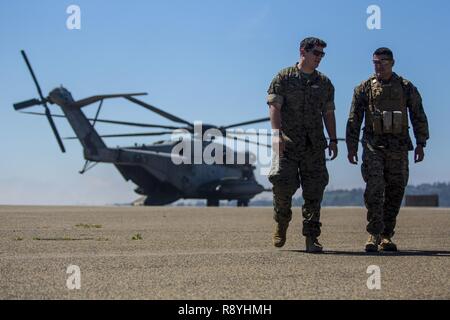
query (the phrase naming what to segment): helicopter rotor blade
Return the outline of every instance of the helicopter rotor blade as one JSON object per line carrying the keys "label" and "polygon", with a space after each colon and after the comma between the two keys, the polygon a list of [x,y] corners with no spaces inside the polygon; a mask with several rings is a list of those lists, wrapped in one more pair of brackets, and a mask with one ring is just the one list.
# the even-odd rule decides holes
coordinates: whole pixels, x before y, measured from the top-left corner
{"label": "helicopter rotor blade", "polygon": [[250,124],[259,123],[263,122],[270,121],[270,118],[268,117],[264,118],[262,118],[254,120],[238,123],[222,127],[219,128],[222,129],[227,129],[235,127],[248,125]]}
{"label": "helicopter rotor blade", "polygon": [[72,107],[81,108],[88,105],[96,102],[102,100],[106,99],[124,97],[124,98],[128,97],[135,96],[147,95],[147,93],[131,93],[129,94],[119,94],[99,95],[93,96],[83,99],[74,102],[69,105]]}
{"label": "helicopter rotor blade", "polygon": [[257,142],[249,140],[236,137],[231,137],[227,136],[228,139],[234,139],[242,141],[253,144],[260,146],[262,146],[270,148],[273,146],[266,144]]}
{"label": "helicopter rotor blade", "polygon": [[[135,133],[115,134],[100,135],[101,138],[111,138],[128,137],[147,136],[157,136],[162,135],[171,134],[174,132],[170,131],[166,131],[162,132],[153,132]],[[79,139],[76,137],[65,137],[64,139],[70,140],[75,139]]]}
{"label": "helicopter rotor blade", "polygon": [[[44,97],[41,89],[38,82],[31,65],[24,50],[21,51],[22,56],[30,72],[37,89],[39,96],[41,100],[39,104],[43,105],[45,109],[45,114],[48,120],[54,134],[57,140],[59,146],[62,152],[65,153],[65,149],[55,124],[51,116],[51,114],[46,102],[47,101]],[[26,104],[27,107],[32,106],[31,101],[33,100],[29,100],[18,104],[18,107],[24,108]],[[37,98],[36,101],[32,101],[36,104]]]}
{"label": "helicopter rotor blade", "polygon": [[178,123],[182,123],[187,125],[191,127],[195,126],[191,123],[185,120],[166,112],[156,107],[137,99],[130,96],[125,97],[125,98],[132,102],[137,104],[158,114],[168,119]]}
{"label": "helicopter rotor blade", "polygon": [[[226,134],[229,135],[246,135],[251,136],[249,135],[256,136],[267,136],[269,137],[273,135],[269,132],[265,133],[253,132],[242,132],[236,131],[238,132],[230,131],[226,130]],[[346,141],[346,139],[344,138],[337,138],[338,141]],[[330,138],[328,137],[325,138],[328,140],[330,140]]]}
{"label": "helicopter rotor blade", "polygon": [[24,50],[21,50],[21,53],[30,72],[37,89],[39,96],[43,102],[46,99],[44,98],[40,87],[36,77],[30,63]]}
{"label": "helicopter rotor blade", "polygon": [[[180,127],[168,126],[160,125],[148,124],[132,122],[121,121],[102,119],[97,119],[96,121],[98,122],[115,124],[131,126],[142,127],[152,128],[171,129],[173,130],[180,129]],[[34,115],[41,115],[41,116],[45,115],[45,113],[33,112],[27,112],[23,111],[25,112],[20,112],[22,113]],[[62,118],[66,118],[66,116],[57,114],[51,114],[52,117]],[[95,120],[91,118],[87,118],[88,120],[92,121]]]}
{"label": "helicopter rotor blade", "polygon": [[226,134],[229,135],[241,135],[262,136],[266,136],[270,137],[272,134],[269,132],[264,133],[254,132],[239,132],[230,131],[226,130]]}
{"label": "helicopter rotor blade", "polygon": [[46,104],[44,105],[45,109],[45,113],[49,122],[53,132],[57,140],[59,146],[62,152],[65,153],[65,148],[62,141],[55,124],[51,116],[50,110],[49,109]]}

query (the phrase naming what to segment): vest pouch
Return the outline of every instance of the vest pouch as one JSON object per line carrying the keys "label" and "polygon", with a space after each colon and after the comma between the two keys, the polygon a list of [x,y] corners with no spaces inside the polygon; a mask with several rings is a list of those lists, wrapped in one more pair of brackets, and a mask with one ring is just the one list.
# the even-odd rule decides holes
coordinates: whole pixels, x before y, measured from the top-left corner
{"label": "vest pouch", "polygon": [[375,111],[372,115],[373,125],[373,131],[375,135],[380,135],[383,133],[382,122],[382,116],[380,112],[379,111]]}
{"label": "vest pouch", "polygon": [[394,111],[393,114],[393,129],[392,133],[395,134],[401,134],[403,131],[403,116],[401,111]]}
{"label": "vest pouch", "polygon": [[382,115],[383,121],[383,133],[389,134],[387,133],[393,133],[393,121],[392,116],[393,118],[393,112],[389,111],[383,111]]}

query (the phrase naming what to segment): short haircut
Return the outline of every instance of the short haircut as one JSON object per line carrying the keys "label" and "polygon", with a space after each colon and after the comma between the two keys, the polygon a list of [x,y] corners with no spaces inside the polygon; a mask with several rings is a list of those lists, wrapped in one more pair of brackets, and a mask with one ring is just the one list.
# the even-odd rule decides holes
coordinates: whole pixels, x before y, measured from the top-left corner
{"label": "short haircut", "polygon": [[393,59],[393,53],[390,49],[385,47],[381,47],[374,51],[373,55],[386,55],[390,57],[390,59]]}
{"label": "short haircut", "polygon": [[324,48],[328,46],[327,45],[326,42],[318,38],[313,37],[310,37],[303,39],[300,44],[300,49],[303,49],[307,51],[313,49],[316,45]]}

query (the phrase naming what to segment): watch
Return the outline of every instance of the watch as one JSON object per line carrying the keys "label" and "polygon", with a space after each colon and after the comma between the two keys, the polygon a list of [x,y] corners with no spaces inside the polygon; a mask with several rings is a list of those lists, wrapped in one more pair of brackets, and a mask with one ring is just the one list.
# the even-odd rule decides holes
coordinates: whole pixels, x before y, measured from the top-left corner
{"label": "watch", "polygon": [[424,142],[417,142],[416,145],[419,146],[419,145],[425,148],[426,147],[426,143]]}
{"label": "watch", "polygon": [[273,136],[275,137],[279,137],[283,135],[281,130],[277,129],[276,128],[273,132]]}

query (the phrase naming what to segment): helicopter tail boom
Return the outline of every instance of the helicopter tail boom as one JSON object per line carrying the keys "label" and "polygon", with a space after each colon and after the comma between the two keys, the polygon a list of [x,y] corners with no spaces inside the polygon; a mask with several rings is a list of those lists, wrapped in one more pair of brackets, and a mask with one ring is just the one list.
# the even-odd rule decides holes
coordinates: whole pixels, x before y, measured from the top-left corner
{"label": "helicopter tail boom", "polygon": [[80,108],[72,105],[74,101],[70,93],[67,89],[60,87],[51,91],[48,98],[62,108],[62,110],[69,123],[83,147],[84,151],[84,155],[87,160],[97,161],[102,160],[108,151],[107,147],[83,112]]}

